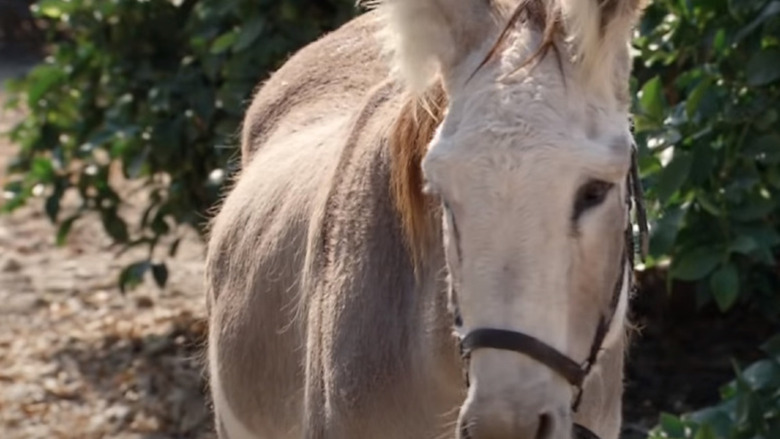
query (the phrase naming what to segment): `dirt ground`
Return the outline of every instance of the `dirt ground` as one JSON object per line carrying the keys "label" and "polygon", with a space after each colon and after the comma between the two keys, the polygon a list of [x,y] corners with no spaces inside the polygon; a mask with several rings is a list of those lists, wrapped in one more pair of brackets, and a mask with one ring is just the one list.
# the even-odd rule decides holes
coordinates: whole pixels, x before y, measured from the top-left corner
{"label": "dirt ground", "polygon": [[[203,248],[197,237],[192,234],[181,244],[178,257],[169,263],[171,276],[167,289],[161,291],[150,282],[123,297],[115,284],[121,266],[143,257],[143,253],[131,252],[118,258],[96,217],[75,224],[66,246],[57,247],[54,242],[54,229],[45,216],[39,200],[9,216],[0,216],[0,437],[5,439],[84,438],[158,439],[165,438],[213,438],[212,426],[205,386],[200,349],[205,332],[204,305],[201,283]],[[31,60],[0,53],[0,79],[24,72]],[[0,181],[14,149],[5,140],[0,140]],[[0,133],[25,116],[5,111],[0,114]],[[0,90],[0,107],[4,97]]]}
{"label": "dirt ground", "polygon": [[[170,284],[162,292],[150,282],[124,296],[115,287],[119,268],[140,255],[132,252],[117,258],[97,218],[77,223],[64,247],[54,245],[54,229],[43,214],[40,201],[9,216],[0,216],[0,437],[5,439],[78,438],[160,439],[167,438],[214,438],[202,366],[201,349],[205,330],[203,293],[201,283],[203,246],[193,234],[183,242],[177,258],[170,262]],[[731,378],[731,359],[749,360],[758,355],[754,347],[775,329],[742,314],[723,319],[715,313],[696,314],[684,291],[673,304],[656,281],[646,277],[642,294],[634,303],[635,320],[645,329],[636,337],[628,356],[625,403],[624,439],[642,439],[661,411],[678,413],[716,401],[717,387]],[[29,66],[28,60],[4,58],[0,52],[0,78],[19,73]],[[14,146],[0,140],[0,180]],[[0,132],[8,128],[25,115],[0,112]]]}

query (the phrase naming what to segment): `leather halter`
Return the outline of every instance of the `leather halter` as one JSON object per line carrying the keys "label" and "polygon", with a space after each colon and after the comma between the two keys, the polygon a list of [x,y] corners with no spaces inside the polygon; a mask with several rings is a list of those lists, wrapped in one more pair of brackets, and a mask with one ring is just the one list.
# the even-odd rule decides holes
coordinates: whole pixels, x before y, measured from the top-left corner
{"label": "leather halter", "polygon": [[[464,378],[468,387],[468,362],[473,351],[486,348],[516,352],[528,356],[550,368],[568,381],[577,390],[572,405],[572,411],[576,413],[582,398],[584,381],[591,371],[603,347],[603,343],[616,313],[623,288],[627,265],[633,269],[635,249],[633,231],[633,224],[630,220],[625,235],[624,251],[625,257],[621,258],[621,266],[618,278],[615,283],[610,304],[610,313],[600,318],[587,359],[580,364],[558,350],[530,335],[517,331],[489,328],[477,328],[466,334],[460,341],[461,355],[465,362]],[[631,169],[627,179],[627,194],[626,201],[630,214],[633,200],[636,210],[636,218],[640,233],[640,255],[643,260],[647,252],[648,242],[646,216],[643,201],[642,185],[639,179],[636,152],[636,145],[632,145]],[[583,425],[574,423],[572,432],[574,439],[599,439],[598,435]],[[456,302],[454,308],[456,326],[461,326],[462,322]],[[629,290],[633,288],[632,273],[629,273]]]}

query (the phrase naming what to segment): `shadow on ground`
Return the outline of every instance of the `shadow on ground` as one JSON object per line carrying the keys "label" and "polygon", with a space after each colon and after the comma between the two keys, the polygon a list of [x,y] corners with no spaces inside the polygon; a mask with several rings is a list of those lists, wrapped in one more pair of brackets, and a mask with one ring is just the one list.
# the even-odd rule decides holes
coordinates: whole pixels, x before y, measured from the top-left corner
{"label": "shadow on ground", "polygon": [[93,394],[108,406],[91,421],[103,424],[102,430],[108,425],[113,433],[132,434],[145,439],[178,438],[209,438],[213,431],[209,400],[206,394],[206,378],[203,367],[202,355],[206,326],[204,320],[184,313],[167,323],[164,332],[142,334],[105,334],[99,341],[90,343],[75,340],[53,354],[52,361],[70,375],[77,374],[83,386],[80,392],[65,393],[59,396],[78,400],[83,392]]}

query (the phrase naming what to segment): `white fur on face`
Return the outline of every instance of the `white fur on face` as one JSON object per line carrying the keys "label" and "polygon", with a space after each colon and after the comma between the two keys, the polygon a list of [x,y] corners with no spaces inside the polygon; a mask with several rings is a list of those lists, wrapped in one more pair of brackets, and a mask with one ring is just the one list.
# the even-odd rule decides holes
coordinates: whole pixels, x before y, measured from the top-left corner
{"label": "white fur on face", "polygon": [[[438,194],[445,205],[445,244],[451,279],[457,286],[457,298],[464,325],[462,332],[478,327],[511,329],[532,335],[578,361],[586,359],[600,317],[608,311],[617,278],[628,274],[619,271],[626,220],[625,183],[630,163],[630,146],[627,116],[614,101],[598,101],[591,95],[577,93],[577,84],[564,84],[554,56],[548,56],[529,73],[521,71],[509,78],[500,79],[522,56],[509,50],[501,63],[488,65],[463,88],[452,90],[447,117],[438,131],[422,164],[430,189]],[[575,197],[581,186],[593,179],[615,184],[604,203],[584,213],[576,223],[572,218]],[[620,336],[627,304],[627,292],[624,287],[607,340],[611,344]],[[471,369],[479,380],[478,361]],[[498,375],[495,367],[482,375]],[[540,373],[549,373],[540,366]]]}

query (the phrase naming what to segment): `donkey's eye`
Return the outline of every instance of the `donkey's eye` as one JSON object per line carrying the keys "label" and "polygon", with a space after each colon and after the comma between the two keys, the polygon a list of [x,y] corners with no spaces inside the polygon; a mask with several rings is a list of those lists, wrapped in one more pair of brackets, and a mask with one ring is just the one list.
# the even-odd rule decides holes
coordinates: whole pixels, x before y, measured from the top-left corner
{"label": "donkey's eye", "polygon": [[608,182],[597,180],[591,180],[580,188],[577,194],[574,207],[573,219],[576,220],[586,211],[603,203],[611,189],[614,187],[614,184]]}

